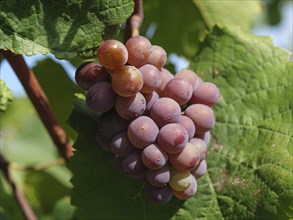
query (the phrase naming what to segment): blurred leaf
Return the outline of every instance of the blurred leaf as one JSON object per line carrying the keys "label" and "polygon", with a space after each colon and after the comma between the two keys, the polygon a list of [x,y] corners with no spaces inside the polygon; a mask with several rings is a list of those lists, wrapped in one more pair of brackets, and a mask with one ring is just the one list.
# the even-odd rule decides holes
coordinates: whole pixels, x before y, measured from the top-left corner
{"label": "blurred leaf", "polygon": [[[123,174],[119,173],[112,167],[111,154],[102,152],[96,144],[94,139],[95,123],[91,124],[92,128],[86,130],[80,129],[78,138],[74,146],[77,150],[74,156],[70,161],[69,166],[73,173],[72,182],[74,186],[72,194],[72,202],[77,208],[76,216],[80,219],[156,219],[164,220],[225,219],[284,219],[292,217],[292,206],[293,196],[290,190],[293,184],[292,171],[292,116],[292,82],[290,78],[293,63],[288,63],[289,53],[279,48],[274,48],[270,39],[247,34],[239,29],[231,28],[221,28],[216,26],[206,37],[192,63],[192,68],[205,78],[217,84],[222,92],[222,99],[220,105],[215,108],[217,123],[213,133],[214,137],[209,149],[208,162],[208,173],[198,181],[198,191],[194,197],[184,202],[178,200],[174,198],[167,204],[158,206],[146,201],[144,190],[144,183],[130,178]],[[106,208],[111,206],[111,211]]]}
{"label": "blurred leaf", "polygon": [[45,54],[50,52],[60,59],[71,59],[80,56],[85,57],[89,56],[91,57],[95,56],[95,50],[105,39],[115,37],[120,28],[120,24],[124,23],[131,14],[133,10],[133,0],[85,0],[67,1],[57,0],[53,1],[39,0],[40,1],[29,0],[21,1],[13,0],[2,1],[0,5],[0,49],[9,50],[18,54],[24,54],[30,56],[38,53]]}
{"label": "blurred leaf", "polygon": [[61,125],[65,130],[68,136],[75,140],[76,134],[72,129],[66,122],[67,118],[71,111],[73,106],[72,105],[74,98],[74,93],[79,92],[83,92],[76,84],[72,82],[61,65],[60,65],[49,58],[38,62],[33,69],[34,72],[49,100],[52,109],[59,121]]}
{"label": "blurred leaf", "polygon": [[54,206],[52,215],[52,219],[57,220],[70,220],[72,219],[74,215],[75,207],[73,207],[70,203],[70,199],[69,197],[65,197],[61,199],[60,199],[56,202]]}
{"label": "blurred leaf", "polygon": [[[235,25],[247,30],[251,27],[253,17],[260,12],[260,1],[238,1],[200,0],[169,1],[149,0],[144,2],[145,15],[142,30],[145,35],[151,38],[152,43],[162,46],[169,54],[171,52],[188,57],[194,56],[199,44],[199,39],[203,37],[205,30],[212,28],[215,24],[228,25]],[[149,33],[154,31],[154,37]]]}
{"label": "blurred leaf", "polygon": [[281,13],[281,8],[282,4],[286,2],[287,1],[281,0],[263,0],[264,6],[265,6],[266,14],[266,18],[269,24],[271,25],[275,25],[279,24],[282,18]]}
{"label": "blurred leaf", "polygon": [[4,112],[7,108],[8,104],[12,101],[12,97],[13,97],[12,93],[8,87],[7,89],[5,82],[2,80],[0,80],[0,114]]}

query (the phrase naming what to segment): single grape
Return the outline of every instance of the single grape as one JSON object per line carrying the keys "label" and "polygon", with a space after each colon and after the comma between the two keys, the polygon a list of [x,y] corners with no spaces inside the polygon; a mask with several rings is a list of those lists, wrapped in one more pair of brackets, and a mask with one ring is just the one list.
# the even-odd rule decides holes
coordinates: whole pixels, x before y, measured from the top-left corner
{"label": "single grape", "polygon": [[128,51],[129,56],[128,57],[128,63],[138,68],[146,64],[150,55],[150,51],[151,45],[150,41],[146,38],[142,36],[135,36],[128,39],[128,40],[125,45]]}
{"label": "single grape", "polygon": [[98,128],[101,133],[106,137],[111,139],[117,134],[122,132],[127,131],[128,125],[129,125],[129,121],[119,116],[115,110],[112,110],[108,112],[104,112],[100,117],[98,121]]}
{"label": "single grape", "polygon": [[210,131],[208,131],[206,132],[201,134],[197,134],[195,133],[194,137],[196,138],[200,138],[201,139],[208,145],[210,141],[211,137]]}
{"label": "single grape", "polygon": [[163,92],[164,96],[167,97],[168,97],[176,101],[179,105],[183,105],[187,103],[190,99],[192,95],[193,91],[193,89],[190,83],[187,81],[183,79],[178,78],[174,77],[176,78],[170,80],[166,86]]}
{"label": "single grape", "polygon": [[218,103],[220,99],[220,92],[218,88],[215,84],[208,82],[202,82],[193,93],[190,101],[191,101],[192,104],[203,104],[211,107]]}
{"label": "single grape", "polygon": [[159,204],[163,204],[167,203],[171,199],[173,195],[172,193],[172,189],[168,185],[160,187],[156,187],[151,185],[152,184],[147,184],[146,187],[146,194],[149,201]]}
{"label": "single grape", "polygon": [[151,109],[154,103],[159,99],[159,95],[155,92],[151,92],[153,93],[144,93],[143,96],[145,97],[146,103],[146,108],[144,113],[145,115],[149,115]]}
{"label": "single grape", "polygon": [[199,149],[192,144],[191,143],[187,143],[183,150],[181,152],[174,154],[169,154],[169,161],[172,166],[173,167],[178,170],[181,171],[186,171],[191,170],[197,166],[200,162],[201,156]]}
{"label": "single grape", "polygon": [[190,179],[190,184],[188,188],[187,188],[183,191],[179,191],[173,190],[173,195],[177,198],[181,200],[186,200],[190,198],[196,193],[197,189],[197,182],[195,178],[191,174]]}
{"label": "single grape", "polygon": [[170,80],[174,78],[174,75],[170,73],[167,69],[163,68],[160,71],[162,78],[162,79],[161,83],[159,87],[156,91],[160,96],[163,96],[163,91]]}
{"label": "single grape", "polygon": [[157,187],[161,187],[167,184],[169,184],[168,183],[170,179],[170,173],[171,169],[169,164],[167,163],[161,168],[156,170],[148,169],[146,173],[146,178],[148,182],[152,185]]}
{"label": "single grape", "polygon": [[127,97],[133,96],[140,91],[143,86],[143,77],[141,73],[138,69],[133,66],[124,66],[116,70],[112,76],[112,86],[114,91],[121,96],[126,97]]}
{"label": "single grape", "polygon": [[195,134],[195,126],[192,120],[188,117],[184,115],[181,115],[177,123],[181,125],[187,130],[189,139],[191,139]]}
{"label": "single grape", "polygon": [[78,67],[75,74],[75,80],[78,86],[83,89],[86,90],[87,90],[93,85],[98,82],[107,81],[105,82],[110,82],[111,79],[110,76],[105,70],[102,66],[101,64],[94,62],[85,62]]}
{"label": "single grape", "polygon": [[123,171],[129,175],[130,176],[136,178],[142,178],[145,174],[147,169],[143,163],[141,157],[141,151],[138,150],[131,153],[123,159],[122,163]]}
{"label": "single grape", "polygon": [[126,97],[118,96],[116,101],[115,108],[118,114],[123,118],[130,120],[140,117],[144,112],[146,108],[146,101],[144,97],[141,93],[137,93],[136,95],[130,97]]}
{"label": "single grape", "polygon": [[178,103],[172,99],[170,98],[164,97],[159,99],[153,104],[153,105],[150,111],[150,115],[152,119],[156,122],[159,127],[163,127],[165,125],[171,123],[177,123],[181,115],[181,109]]}
{"label": "single grape", "polygon": [[155,144],[152,144],[148,146],[142,151],[142,160],[144,164],[147,168],[155,170],[163,167],[167,162],[168,157],[165,151]]}
{"label": "single grape", "polygon": [[105,68],[110,69],[116,69],[125,65],[128,59],[128,53],[126,47],[120,42],[116,40],[105,40],[99,47],[97,53],[99,61]]}
{"label": "single grape", "polygon": [[97,112],[104,112],[108,111],[114,107],[116,101],[117,95],[113,90],[111,84],[108,82],[99,82],[90,87],[86,95],[86,102],[88,106],[92,111]]}
{"label": "single grape", "polygon": [[152,45],[150,49],[150,55],[148,59],[148,63],[153,65],[157,67],[160,71],[162,67],[163,68],[166,63],[167,59],[167,54],[165,50],[161,47],[156,45]]}
{"label": "single grape", "polygon": [[202,160],[198,166],[190,171],[193,176],[197,179],[198,179],[203,176],[204,176],[207,171],[207,165],[206,160]]}
{"label": "single grape", "polygon": [[190,178],[191,174],[190,171],[179,171],[173,168],[171,170],[171,174],[169,184],[173,190],[179,191],[183,191],[189,187],[190,183]]}
{"label": "single grape", "polygon": [[159,146],[165,150],[168,154],[174,154],[182,151],[183,149],[186,145],[188,141],[188,134],[186,130],[182,125],[176,123],[172,123],[166,125],[160,129],[157,139]]}
{"label": "single grape", "polygon": [[111,149],[114,154],[118,156],[123,157],[128,155],[132,152],[136,150],[136,149],[131,143],[129,140],[127,133],[128,132],[123,132],[114,136],[111,142]]}
{"label": "single grape", "polygon": [[103,150],[107,152],[111,152],[111,139],[104,136],[102,134],[99,130],[100,129],[97,129],[95,135],[95,140],[98,146]]}
{"label": "single grape", "polygon": [[150,93],[154,91],[159,88],[160,85],[162,80],[162,77],[158,69],[154,66],[150,64],[146,64],[139,68],[140,72],[142,73],[143,79],[143,86],[141,90],[142,93]]}
{"label": "single grape", "polygon": [[200,152],[200,156],[201,160],[204,160],[206,158],[208,150],[206,142],[205,142],[201,139],[197,138],[193,138],[189,140],[189,144],[190,143],[196,147],[199,151]]}
{"label": "single grape", "polygon": [[178,78],[183,79],[189,82],[191,85],[193,89],[193,91],[195,90],[202,81],[197,75],[196,73],[188,69],[185,69],[175,74],[175,78]]}
{"label": "single grape", "polygon": [[208,131],[214,127],[215,121],[215,117],[213,112],[211,108],[205,105],[201,104],[194,104],[187,107],[187,109],[185,111],[185,115],[189,117],[194,123],[196,128],[196,132],[200,134]]}
{"label": "single grape", "polygon": [[149,117],[145,116],[141,116],[131,122],[128,128],[128,135],[129,139],[134,146],[140,149],[142,149],[154,143],[155,143],[157,136],[159,132],[159,129],[154,121]]}

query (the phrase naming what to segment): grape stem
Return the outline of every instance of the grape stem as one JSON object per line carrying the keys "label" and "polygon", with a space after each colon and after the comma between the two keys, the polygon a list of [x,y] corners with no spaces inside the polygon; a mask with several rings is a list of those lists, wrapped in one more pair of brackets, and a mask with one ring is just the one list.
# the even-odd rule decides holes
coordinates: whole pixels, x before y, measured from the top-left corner
{"label": "grape stem", "polygon": [[134,0],[134,10],[132,14],[128,19],[126,23],[125,34],[125,42],[131,37],[140,35],[139,34],[139,29],[143,21],[143,4],[142,0]]}
{"label": "grape stem", "polygon": [[38,113],[59,152],[60,155],[67,161],[73,154],[73,149],[69,141],[65,132],[59,123],[56,117],[52,111],[49,104],[48,100],[33,72],[29,68],[26,63],[22,55],[18,55],[13,53],[9,51],[0,50],[2,54],[7,60],[13,69],[23,86],[26,92]]}
{"label": "grape stem", "polygon": [[0,154],[0,166],[2,173],[3,171],[4,176],[11,187],[12,189],[13,194],[25,217],[25,219],[32,220],[37,220],[37,217],[33,211],[27,200],[21,190],[18,189],[9,171],[9,162],[5,159],[1,153]]}

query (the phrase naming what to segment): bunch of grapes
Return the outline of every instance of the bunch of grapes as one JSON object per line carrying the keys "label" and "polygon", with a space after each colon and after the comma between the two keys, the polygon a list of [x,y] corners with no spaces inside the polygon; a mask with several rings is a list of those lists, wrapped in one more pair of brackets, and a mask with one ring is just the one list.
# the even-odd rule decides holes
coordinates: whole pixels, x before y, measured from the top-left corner
{"label": "bunch of grapes", "polygon": [[210,139],[210,131],[215,123],[215,117],[211,107],[219,101],[220,93],[218,89],[214,84],[202,81],[193,71],[186,69],[179,72],[174,75],[164,68],[167,58],[165,50],[159,46],[152,45],[149,40],[142,36],[136,36],[129,39],[125,45],[116,40],[108,40],[101,44],[97,52],[99,63],[89,62],[82,64],[77,70],[75,78],[77,83],[82,89],[87,90],[86,103],[92,111],[101,113],[98,123],[95,136],[97,144],[105,151],[114,153],[114,163],[124,172],[132,177],[146,181],[146,193],[149,200],[156,203],[161,204],[168,202],[173,195],[180,200],[186,200],[194,195],[197,189],[197,179],[204,175],[207,169],[206,159],[207,153],[207,145]]}

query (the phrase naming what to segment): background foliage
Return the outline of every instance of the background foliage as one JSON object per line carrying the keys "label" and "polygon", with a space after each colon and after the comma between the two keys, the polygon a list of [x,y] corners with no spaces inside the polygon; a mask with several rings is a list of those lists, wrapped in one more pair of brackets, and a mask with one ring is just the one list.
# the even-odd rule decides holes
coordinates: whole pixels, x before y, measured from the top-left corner
{"label": "background foliage", "polygon": [[[1,114],[1,152],[13,163],[11,169],[19,187],[23,190],[34,210],[41,219],[137,219],[141,217],[148,219],[287,219],[293,218],[292,207],[292,169],[292,63],[289,63],[290,55],[287,51],[273,46],[270,38],[249,34],[252,26],[262,23],[276,24],[280,19],[280,11],[275,9],[284,2],[277,0],[269,1],[160,1],[144,0],[145,14],[141,34],[150,38],[152,43],[160,45],[166,49],[168,53],[175,53],[188,59],[191,68],[205,79],[218,85],[222,94],[221,104],[215,109],[217,122],[209,148],[208,165],[208,174],[199,181],[199,187],[196,196],[184,203],[174,199],[166,205],[158,206],[151,204],[145,200],[141,182],[129,178],[112,168],[110,156],[100,151],[93,140],[96,116],[89,113],[84,105],[82,94],[73,104],[74,94],[81,92],[67,76],[65,70],[50,58],[37,63],[33,70],[50,100],[53,110],[73,142],[77,138],[74,146],[77,150],[69,165],[70,170],[63,164],[54,165],[42,171],[22,170],[19,165],[28,166],[47,163],[58,160],[59,156],[30,103],[27,99],[14,98],[12,104],[8,105],[12,97],[1,80],[0,111],[8,110]],[[22,1],[21,5],[13,1],[0,1],[0,48],[28,55],[51,52],[58,58],[75,59],[74,65],[79,65],[83,59],[94,56],[93,51],[106,38],[117,38],[122,40],[123,26],[119,36],[117,32],[133,10],[133,4],[131,0],[99,1],[39,1]],[[0,188],[0,219],[24,219],[11,194],[11,190],[1,175]],[[74,130],[67,125],[67,118],[74,107],[69,119]],[[173,67],[169,65],[170,69],[175,73]],[[111,213],[107,207],[112,207]],[[78,208],[73,207],[70,202]]]}

